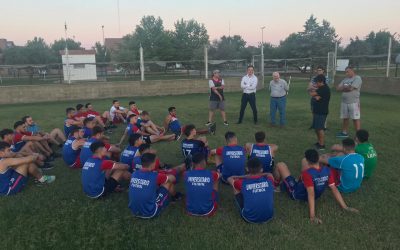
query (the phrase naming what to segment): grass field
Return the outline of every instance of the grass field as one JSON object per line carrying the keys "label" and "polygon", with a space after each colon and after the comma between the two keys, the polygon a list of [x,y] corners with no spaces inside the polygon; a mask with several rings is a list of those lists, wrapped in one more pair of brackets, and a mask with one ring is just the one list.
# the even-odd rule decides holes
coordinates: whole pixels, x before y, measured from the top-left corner
{"label": "grass field", "polygon": [[[346,203],[361,210],[359,215],[342,212],[329,190],[316,202],[316,213],[323,221],[323,225],[313,225],[309,223],[307,204],[290,200],[285,193],[275,193],[275,217],[271,222],[260,225],[252,225],[244,223],[234,205],[230,186],[220,186],[220,208],[213,218],[196,218],[185,215],[183,202],[171,204],[159,218],[148,220],[135,219],[130,213],[127,193],[114,194],[103,200],[91,200],[84,195],[81,188],[79,171],[67,169],[60,158],[56,160],[56,168],[48,172],[57,176],[56,182],[48,186],[36,186],[31,180],[23,192],[13,197],[0,197],[0,249],[189,249],[343,249],[400,249],[400,197],[397,192],[400,188],[399,154],[400,136],[399,128],[400,120],[400,99],[396,97],[362,94],[362,127],[370,131],[371,141],[378,151],[379,163],[373,178],[364,182],[361,189],[355,193],[344,196]],[[304,91],[306,83],[294,82],[288,98],[287,114],[288,126],[284,129],[267,127],[268,98],[266,90],[258,91],[259,125],[254,127],[249,106],[243,124],[236,126],[241,93],[227,93],[229,128],[224,127],[219,115],[216,136],[208,136],[211,148],[224,144],[223,134],[229,129],[236,132],[241,144],[252,141],[254,132],[265,129],[268,141],[280,145],[276,161],[286,161],[296,177],[300,172],[300,160],[305,150],[315,143],[315,134],[308,128],[310,124],[309,99]],[[150,111],[154,121],[161,122],[167,112],[167,106],[177,106],[179,119],[184,123],[191,122],[202,128],[207,119],[207,94],[196,95],[134,98],[141,108]],[[62,127],[65,107],[74,106],[79,102],[58,102],[27,105],[0,106],[0,128],[11,127],[15,121],[28,113],[46,130],[55,127]],[[333,91],[328,119],[327,146],[341,142],[333,136],[340,129],[339,110],[340,95]],[[154,144],[162,161],[173,164],[181,162],[180,142]],[[92,102],[97,110],[109,109],[111,100],[97,100]],[[112,142],[118,142],[123,130],[122,125],[111,134]],[[124,98],[120,102],[126,106],[129,99]],[[182,183],[177,188],[182,191]]]}

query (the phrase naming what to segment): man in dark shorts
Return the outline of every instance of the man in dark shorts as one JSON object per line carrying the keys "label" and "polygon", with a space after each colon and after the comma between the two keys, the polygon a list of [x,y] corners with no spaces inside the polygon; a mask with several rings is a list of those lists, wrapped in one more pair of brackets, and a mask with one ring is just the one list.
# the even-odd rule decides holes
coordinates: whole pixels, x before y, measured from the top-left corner
{"label": "man in dark shorts", "polygon": [[224,89],[224,81],[220,76],[220,71],[218,70],[214,70],[212,74],[212,78],[209,81],[210,94],[209,109],[209,116],[208,121],[205,125],[209,127],[212,123],[215,111],[215,110],[219,109],[221,113],[222,118],[224,122],[224,125],[228,126],[229,125],[226,118],[225,107],[225,99],[223,91]]}
{"label": "man in dark shorts", "polygon": [[326,80],[323,75],[318,75],[315,79],[317,89],[311,92],[310,95],[316,100],[313,102],[313,121],[312,126],[316,133],[318,142],[314,144],[317,150],[324,150],[325,148],[324,134],[325,122],[329,111],[330,91],[329,87],[325,84]]}

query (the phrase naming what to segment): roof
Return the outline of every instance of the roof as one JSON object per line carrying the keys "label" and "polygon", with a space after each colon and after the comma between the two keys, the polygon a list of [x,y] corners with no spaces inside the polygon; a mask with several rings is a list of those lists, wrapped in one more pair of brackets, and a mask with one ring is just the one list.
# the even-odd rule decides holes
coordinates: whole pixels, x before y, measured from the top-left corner
{"label": "roof", "polygon": [[[68,55],[95,55],[96,53],[96,51],[94,50],[68,50]],[[60,55],[65,55],[65,50],[60,50]]]}
{"label": "roof", "polygon": [[115,51],[119,50],[119,47],[122,42],[122,38],[105,38],[104,41],[104,46],[109,50]]}

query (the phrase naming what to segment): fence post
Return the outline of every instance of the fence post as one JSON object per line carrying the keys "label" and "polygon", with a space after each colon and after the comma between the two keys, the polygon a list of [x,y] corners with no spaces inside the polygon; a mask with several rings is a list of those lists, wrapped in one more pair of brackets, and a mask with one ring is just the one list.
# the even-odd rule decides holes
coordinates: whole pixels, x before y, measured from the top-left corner
{"label": "fence post", "polygon": [[141,77],[141,81],[144,81],[145,80],[144,75],[144,62],[143,53],[143,49],[141,45],[140,46],[140,65]]}
{"label": "fence post", "polygon": [[204,58],[205,74],[205,79],[208,79],[208,49],[206,44],[204,47]]}
{"label": "fence post", "polygon": [[386,77],[388,78],[389,76],[390,69],[391,53],[392,42],[392,38],[393,37],[389,36],[388,54],[387,59]]}

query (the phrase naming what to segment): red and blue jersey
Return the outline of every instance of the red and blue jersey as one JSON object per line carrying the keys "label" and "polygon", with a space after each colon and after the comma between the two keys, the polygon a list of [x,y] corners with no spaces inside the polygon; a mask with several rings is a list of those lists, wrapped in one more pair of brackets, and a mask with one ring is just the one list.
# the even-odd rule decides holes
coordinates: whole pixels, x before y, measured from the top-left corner
{"label": "red and blue jersey", "polygon": [[274,194],[273,178],[264,176],[252,176],[247,178],[241,179],[236,179],[234,182],[234,188],[239,191],[240,191],[243,196],[243,207],[241,211],[241,215],[246,221],[254,223],[261,223],[265,222],[269,220],[273,217],[274,211],[274,202],[273,198]]}
{"label": "red and blue jersey", "polygon": [[216,154],[222,157],[223,166],[221,171],[223,180],[227,181],[226,180],[230,177],[233,176],[240,176],[245,174],[246,157],[245,150],[242,146],[236,145],[230,145],[222,147],[221,147],[216,150]]}
{"label": "red and blue jersey", "polygon": [[157,199],[159,186],[167,182],[169,178],[165,174],[149,171],[142,169],[133,173],[131,179],[129,189],[129,207],[134,215],[138,217],[145,218],[150,218],[157,214],[159,208]]}
{"label": "red and blue jersey", "polygon": [[[0,172],[0,195],[7,195],[9,191],[10,187],[10,180],[12,177],[15,170],[9,167],[3,172]],[[0,160],[1,162],[1,157]]]}
{"label": "red and blue jersey", "polygon": [[84,193],[88,196],[92,198],[97,198],[101,196],[105,190],[104,186],[105,182],[105,170],[113,169],[114,162],[109,160],[105,160],[98,158],[94,157],[90,157],[85,163],[82,168],[82,175],[81,179]]}
{"label": "red and blue jersey", "polygon": [[12,141],[13,148],[12,149],[13,152],[19,152],[26,143],[27,142],[23,140],[24,136],[32,136],[32,133],[30,132],[18,133],[20,132],[14,132],[14,133]]}
{"label": "red and blue jersey", "polygon": [[[87,140],[83,146],[80,153],[80,161],[83,166],[87,160],[93,155],[92,151],[90,149],[91,144],[94,142],[99,141],[99,140],[93,137],[92,137],[88,139]],[[105,148],[108,150],[110,149],[111,145],[109,144],[105,144]]]}
{"label": "red and blue jersey", "polygon": [[173,133],[177,134],[180,134],[181,132],[181,125],[177,117],[172,115],[171,114],[171,119],[168,125],[169,131],[170,129]]}
{"label": "red and blue jersey", "polygon": [[303,171],[301,175],[301,182],[296,186],[296,190],[294,194],[294,198],[297,199],[306,201],[308,200],[308,196],[306,188],[309,187],[314,187],[315,199],[319,198],[325,190],[328,185],[335,185],[335,181],[334,176],[330,168],[322,165],[319,169],[313,168],[309,168]]}
{"label": "red and blue jersey", "polygon": [[127,126],[126,130],[128,135],[130,136],[131,135],[135,133],[138,133],[139,129],[136,124],[132,124],[130,122]]}
{"label": "red and blue jersey", "polygon": [[217,172],[204,169],[194,169],[186,172],[184,178],[185,187],[186,193],[186,209],[189,214],[201,216],[207,215],[211,213],[216,205],[216,192],[213,188],[214,183],[218,181],[219,177]]}
{"label": "red and blue jersey", "polygon": [[139,148],[134,146],[127,146],[122,152],[120,158],[120,162],[126,164],[128,164],[130,166],[132,165],[134,157],[137,155],[138,151]]}
{"label": "red and blue jersey", "polygon": [[62,151],[62,154],[64,162],[69,166],[72,166],[75,162],[80,153],[81,149],[80,148],[76,149],[73,149],[73,143],[76,139],[75,137],[71,136],[70,135],[64,144]]}
{"label": "red and blue jersey", "polygon": [[249,153],[250,154],[250,158],[254,158],[253,157],[257,158],[262,162],[263,166],[263,172],[273,173],[272,172],[272,167],[273,159],[271,153],[271,148],[269,145],[265,144],[253,144]]}
{"label": "red and blue jersey", "polygon": [[83,137],[84,138],[86,139],[92,137],[92,129],[85,127],[83,127],[84,132]]}
{"label": "red and blue jersey", "polygon": [[208,152],[208,151],[203,141],[195,139],[184,139],[182,142],[181,147],[184,158],[190,157],[195,154],[198,153],[202,153],[207,154]]}
{"label": "red and blue jersey", "polygon": [[[131,167],[132,171],[136,171],[142,169],[142,164],[141,157],[139,154],[137,157],[136,155],[133,159]],[[160,166],[160,161],[158,157],[157,157],[155,162],[155,166],[154,170],[157,171],[159,170]]]}

